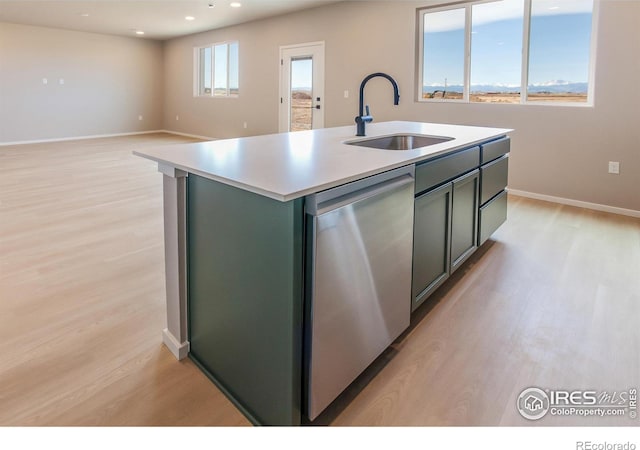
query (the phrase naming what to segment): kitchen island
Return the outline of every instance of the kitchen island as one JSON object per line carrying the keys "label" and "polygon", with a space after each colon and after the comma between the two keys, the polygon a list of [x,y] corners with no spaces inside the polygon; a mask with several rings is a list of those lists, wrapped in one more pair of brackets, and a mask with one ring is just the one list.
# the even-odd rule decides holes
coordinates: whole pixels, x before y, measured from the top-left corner
{"label": "kitchen island", "polygon": [[[462,263],[490,232],[478,230],[481,196],[480,184],[483,156],[503,147],[508,129],[407,122],[388,122],[369,125],[368,138],[376,136],[406,135],[447,137],[446,141],[410,150],[394,151],[354,145],[354,126],[171,146],[133,153],[157,162],[163,176],[167,310],[167,327],[163,332],[163,341],[179,360],[188,355],[255,424],[298,425],[307,417],[308,356],[310,352],[309,327],[311,308],[309,297],[309,232],[305,206],[310,196],[402,168],[410,167],[415,176],[416,209],[419,197],[447,194],[446,274],[458,267],[449,263],[454,248],[462,248],[456,264]],[[471,247],[452,244],[450,234],[456,235],[450,219],[457,211],[451,199],[457,188],[473,202]],[[415,280],[425,276],[425,269],[416,274],[416,267],[431,265],[414,260],[414,288],[407,287],[406,309],[408,314],[447,277],[442,276],[416,289]],[[503,190],[482,200],[486,207],[505,197]],[[416,224],[433,216],[424,207],[422,216],[416,215]],[[492,212],[487,223],[500,223]],[[465,179],[456,184],[456,179],[464,173]]]}

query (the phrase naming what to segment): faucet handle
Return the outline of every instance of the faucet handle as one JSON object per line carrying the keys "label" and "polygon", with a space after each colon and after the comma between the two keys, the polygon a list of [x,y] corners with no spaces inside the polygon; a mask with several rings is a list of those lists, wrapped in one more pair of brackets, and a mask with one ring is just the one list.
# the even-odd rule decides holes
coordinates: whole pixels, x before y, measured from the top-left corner
{"label": "faucet handle", "polygon": [[370,116],[370,112],[369,105],[366,105],[365,108],[366,112],[365,114],[366,116]]}

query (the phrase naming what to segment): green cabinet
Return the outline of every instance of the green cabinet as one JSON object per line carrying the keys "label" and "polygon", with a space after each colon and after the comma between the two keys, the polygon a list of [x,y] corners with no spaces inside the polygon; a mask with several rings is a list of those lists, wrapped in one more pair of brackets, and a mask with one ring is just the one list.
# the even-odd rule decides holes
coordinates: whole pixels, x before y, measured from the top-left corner
{"label": "green cabinet", "polygon": [[195,175],[189,174],[187,206],[188,212],[188,321],[191,358],[253,423],[275,425],[296,425],[301,423],[303,308],[303,249],[304,215],[302,199],[282,202]]}
{"label": "green cabinet", "polygon": [[478,238],[478,217],[480,182],[480,173],[478,169],[480,158],[480,147],[474,147],[451,155],[421,164],[416,169],[416,184],[424,192],[418,192],[415,199],[414,222],[414,245],[412,291],[413,296],[412,311],[422,304],[477,248]]}
{"label": "green cabinet", "polygon": [[480,200],[478,232],[478,245],[482,245],[507,219],[507,193],[506,189],[508,180],[508,166],[510,147],[510,140],[507,136],[481,145],[480,190]]}
{"label": "green cabinet", "polygon": [[412,311],[416,309],[424,300],[448,278],[450,273],[450,248],[452,191],[453,187],[450,182],[439,188],[426,192],[415,199],[414,222],[414,247],[412,292],[413,296]]}
{"label": "green cabinet", "polygon": [[453,196],[452,201],[451,262],[451,274],[477,249],[477,231],[479,187],[479,170],[476,169],[452,182]]}

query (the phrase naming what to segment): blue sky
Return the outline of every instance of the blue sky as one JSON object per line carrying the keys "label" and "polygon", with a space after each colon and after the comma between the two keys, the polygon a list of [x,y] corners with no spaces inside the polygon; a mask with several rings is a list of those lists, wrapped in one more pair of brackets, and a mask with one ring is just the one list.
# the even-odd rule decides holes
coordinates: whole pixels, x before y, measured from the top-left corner
{"label": "blue sky", "polygon": [[292,89],[299,88],[308,88],[312,86],[312,68],[313,66],[311,57],[308,59],[300,59],[292,61],[291,74],[291,85]]}
{"label": "blue sky", "polygon": [[[588,82],[591,24],[590,1],[580,0],[535,0],[530,31],[530,59],[529,84],[544,84],[558,80],[569,82]],[[471,85],[481,84],[519,86],[521,81],[522,23],[523,0],[506,0],[501,2],[483,4],[473,7]],[[462,15],[452,10],[428,16],[425,28],[425,59],[424,63],[425,85],[443,85],[445,77],[449,86],[463,84],[464,71],[464,20]]]}

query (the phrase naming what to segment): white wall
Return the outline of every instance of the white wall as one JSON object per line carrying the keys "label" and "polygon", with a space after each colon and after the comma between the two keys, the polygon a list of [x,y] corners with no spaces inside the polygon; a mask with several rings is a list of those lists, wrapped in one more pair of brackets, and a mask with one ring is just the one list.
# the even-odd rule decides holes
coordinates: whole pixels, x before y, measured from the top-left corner
{"label": "white wall", "polygon": [[[637,85],[640,75],[640,1],[603,0],[600,9],[594,108],[574,107],[484,104],[425,104],[415,102],[415,7],[439,3],[435,1],[415,2],[348,2],[171,40],[165,43],[165,129],[222,138],[278,132],[278,46],[305,42],[326,41],[325,126],[351,125],[357,112],[357,91],[363,76],[375,71],[388,72],[399,81],[402,96],[400,106],[393,108],[390,88],[385,80],[377,79],[368,84],[366,97],[376,121],[400,119],[514,128],[509,184],[512,189],[636,210],[640,210],[640,97]],[[235,38],[240,41],[241,95],[239,99],[205,99],[192,97],[193,46]],[[607,174],[607,161],[621,161],[621,175]],[[346,88],[352,93],[349,99],[342,98]],[[248,122],[248,129],[241,128],[244,121]]]}
{"label": "white wall", "polygon": [[[637,87],[640,69],[640,1],[603,0],[600,8],[594,107],[582,107],[482,104],[415,103],[415,8],[439,1],[347,2],[162,42],[0,23],[0,143],[164,129],[221,138],[270,133],[278,131],[278,46],[305,42],[326,41],[325,126],[351,125],[357,112],[357,91],[363,76],[375,71],[389,72],[401,86],[401,105],[392,107],[391,89],[385,80],[375,79],[368,85],[366,95],[376,121],[400,119],[514,128],[509,185],[514,189],[640,211],[640,125],[640,91]],[[241,94],[237,99],[206,99],[193,97],[193,46],[231,39],[240,40]],[[621,161],[621,175],[607,174],[607,161]],[[352,92],[349,99],[342,98],[344,89]],[[66,79],[63,86],[58,84],[59,77]],[[41,81],[45,76],[50,82],[45,86]]]}
{"label": "white wall", "polygon": [[[147,40],[11,24],[0,22],[0,143],[143,131],[162,129],[163,88],[163,46],[161,42]],[[48,79],[47,86],[42,83],[43,77]],[[137,120],[139,115],[144,116],[142,121]],[[58,83],[62,77],[64,85]]]}

